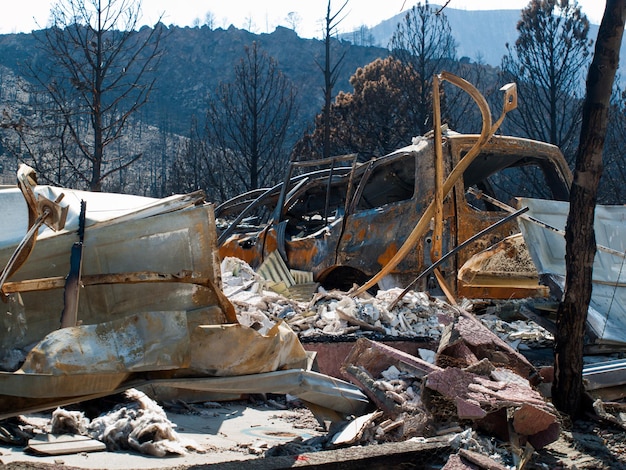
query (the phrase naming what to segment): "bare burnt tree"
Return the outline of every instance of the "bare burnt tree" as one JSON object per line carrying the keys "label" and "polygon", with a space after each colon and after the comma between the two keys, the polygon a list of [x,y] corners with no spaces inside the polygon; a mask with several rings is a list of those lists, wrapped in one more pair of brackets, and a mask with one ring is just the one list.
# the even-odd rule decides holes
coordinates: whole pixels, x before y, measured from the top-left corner
{"label": "bare burnt tree", "polygon": [[374,36],[370,29],[366,25],[362,25],[352,33],[352,40],[353,44],[361,46],[370,47],[374,46],[376,41]]}
{"label": "bare burnt tree", "polygon": [[419,80],[414,85],[420,92],[417,100],[413,105],[412,113],[415,117],[415,134],[422,135],[432,129],[432,76],[451,66],[456,57],[456,44],[451,32],[450,26],[444,13],[437,14],[437,10],[430,7],[427,1],[423,4],[419,3],[406,13],[403,21],[398,24],[390,42],[391,51],[393,56],[406,64],[410,64],[417,74]]}
{"label": "bare burnt tree", "polygon": [[167,192],[172,193],[187,193],[203,189],[207,194],[210,201],[216,203],[220,203],[231,197],[238,186],[232,184],[232,176],[228,167],[221,162],[219,149],[211,146],[207,138],[205,127],[194,116],[187,136],[180,141],[180,145],[174,152],[174,157],[170,164],[167,181]]}
{"label": "bare burnt tree", "polygon": [[331,156],[330,144],[331,122],[330,114],[333,96],[333,90],[336,83],[341,65],[345,57],[346,52],[342,53],[335,62],[332,57],[333,50],[332,46],[334,42],[333,37],[337,32],[337,28],[346,16],[340,16],[348,4],[348,0],[346,0],[343,4],[335,13],[331,13],[331,0],[328,0],[327,7],[327,12],[325,17],[323,30],[325,51],[324,63],[315,62],[322,71],[324,76],[324,103],[322,111],[323,133],[323,157],[327,158]]}
{"label": "bare burnt tree", "polygon": [[207,11],[205,15],[203,25],[207,26],[210,30],[214,29],[216,22],[215,14],[211,11]]}
{"label": "bare burnt tree", "polygon": [[220,84],[214,95],[210,97],[207,112],[206,134],[216,172],[220,171],[223,176],[222,183],[228,186],[223,190],[232,195],[271,184],[276,182],[283,173],[288,159],[285,144],[290,128],[290,123],[296,112],[296,89],[280,70],[277,62],[260,48],[256,41],[250,46],[246,46],[244,55],[234,69],[234,81]]}
{"label": "bare burnt tree", "polygon": [[602,155],[606,132],[611,92],[619,60],[619,55],[624,29],[626,14],[626,0],[607,0],[604,14],[599,30],[592,62],[588,73],[585,98],[583,107],[580,143],[577,150],[574,177],[570,198],[570,209],[566,226],[566,277],[565,294],[557,312],[555,343],[555,377],[552,394],[554,404],[558,409],[574,418],[578,417],[588,410],[583,399],[585,393],[582,376],[583,364],[583,341],[588,310],[591,297],[593,265],[596,248],[594,217],[598,186],[602,172]]}
{"label": "bare burnt tree", "polygon": [[192,116],[192,120],[188,134],[184,139],[176,150],[168,172],[167,185],[168,192],[173,193],[188,193],[200,189],[206,189],[209,185],[208,177],[211,175],[208,159],[207,143],[203,133],[202,126],[199,126],[196,116]]}
{"label": "bare burnt tree", "polygon": [[295,11],[290,11],[287,15],[285,19],[285,20],[289,26],[293,31],[297,33],[297,31],[302,21],[302,17]]}
{"label": "bare burnt tree", "polygon": [[517,112],[511,114],[509,121],[527,137],[551,143],[560,147],[566,156],[572,157],[580,127],[583,88],[581,84],[588,64],[592,41],[588,38],[589,22],[575,0],[531,0],[527,7],[523,9],[517,27],[519,35],[514,45],[507,44],[508,54],[503,57],[501,69],[505,80],[517,82],[520,105]]}
{"label": "bare burnt tree", "polygon": [[22,151],[39,172],[43,180],[58,184],[74,181],[77,185],[95,191],[100,191],[106,178],[127,167],[140,158],[141,154],[112,151],[113,144],[122,140],[132,117],[147,101],[155,85],[156,76],[155,71],[161,57],[160,42],[162,31],[161,27],[137,29],[140,13],[140,2],[133,0],[62,0],[54,4],[51,11],[51,27],[34,33],[42,54],[39,59],[28,64],[29,73],[41,93],[34,104],[35,111],[20,134]]}

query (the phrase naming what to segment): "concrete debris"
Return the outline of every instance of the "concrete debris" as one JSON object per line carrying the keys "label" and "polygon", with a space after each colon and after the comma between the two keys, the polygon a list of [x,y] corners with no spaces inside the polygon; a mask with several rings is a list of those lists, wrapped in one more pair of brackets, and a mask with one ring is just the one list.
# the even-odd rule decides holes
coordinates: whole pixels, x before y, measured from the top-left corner
{"label": "concrete debris", "polygon": [[[400,289],[379,290],[375,297],[370,296],[353,298],[340,291],[326,291],[320,288],[310,301],[305,302],[287,298],[267,288],[268,281],[256,273],[244,262],[236,258],[226,258],[222,263],[222,277],[225,293],[237,308],[237,316],[240,323],[263,332],[272,328],[277,320],[283,319],[300,339],[307,342],[320,338],[363,336],[374,338],[422,339],[438,343],[446,325],[457,316],[457,310],[442,300],[431,297],[426,293],[409,291],[391,311],[388,307],[397,299]],[[523,356],[514,350],[549,346],[553,340],[552,335],[533,321],[519,320],[508,322],[501,319],[494,313],[478,316],[487,329],[497,335],[490,334],[485,347],[487,351],[493,348],[503,350],[505,345],[509,355],[514,356],[516,361],[524,361]],[[434,362],[434,352],[420,347],[420,356]],[[469,311],[474,307],[470,301],[464,300],[460,306],[461,311]],[[475,359],[469,356],[468,365]]]}
{"label": "concrete debris", "polygon": [[[540,448],[557,439],[560,429],[556,412],[532,386],[527,377],[534,377],[535,371],[531,364],[514,352],[496,336],[466,312],[460,312],[456,319],[448,326],[434,365],[385,345],[363,338],[358,340],[341,370],[348,379],[360,387],[384,414],[374,434],[375,439],[406,438],[414,432],[423,436],[436,435],[441,429],[469,422],[474,427],[504,441],[511,439],[513,434],[524,445],[527,441],[535,448]],[[391,422],[401,423],[390,427]]]}
{"label": "concrete debris", "polygon": [[470,366],[482,359],[487,359],[496,366],[502,365],[513,370],[523,377],[531,380],[534,384],[538,383],[538,374],[535,368],[527,359],[480,322],[476,317],[466,311],[460,310],[454,321],[447,325],[440,342],[438,351],[437,364],[441,366],[454,365],[462,368]]}
{"label": "concrete debris", "polygon": [[520,320],[516,320],[508,322],[503,320],[494,314],[480,315],[480,321],[491,331],[495,333],[514,348],[518,348],[522,344],[528,347],[551,347],[555,337],[547,330],[536,323],[531,321]]}
{"label": "concrete debris", "polygon": [[[511,418],[515,432],[526,437],[535,448],[540,448],[558,438],[560,428],[555,410],[550,404],[546,403],[542,396],[531,388],[529,383],[524,386],[517,382],[508,382],[482,376],[453,367],[450,367],[439,372],[435,372],[428,375],[425,386],[428,390],[438,392],[437,398],[442,397],[455,408],[458,419],[475,421],[477,426],[504,440],[509,440],[507,419]],[[434,405],[440,402],[429,396],[430,410],[436,417],[443,413],[445,418],[448,412]],[[511,410],[509,417],[506,411]]]}
{"label": "concrete debris", "polygon": [[[510,437],[508,421],[512,422],[513,432],[522,436],[536,448],[540,448],[557,439],[560,429],[556,411],[533,386],[540,382],[541,376],[531,363],[469,313],[461,311],[454,321],[448,325],[440,343],[435,364],[446,368],[428,374],[425,383],[426,390],[437,392],[435,396],[427,394],[429,402],[442,397],[455,407],[457,417],[462,420],[473,419],[479,427],[507,441]],[[441,414],[442,410],[433,406],[430,411],[436,416]]]}
{"label": "concrete debris", "polygon": [[[278,298],[263,290],[263,280],[255,279],[249,269],[236,268],[238,261],[229,261],[232,271],[223,273],[223,279],[233,281],[233,286],[244,286],[231,299],[240,309],[241,323],[245,316],[261,324],[266,321],[255,316],[269,311],[268,319],[283,318],[301,338],[311,336],[356,335],[358,339],[341,369],[342,374],[361,389],[384,415],[374,418],[369,414],[365,425],[358,426],[359,418],[351,422],[352,436],[362,443],[404,439],[420,435],[427,436],[469,422],[477,429],[508,442],[511,432],[524,443],[540,448],[558,438],[560,428],[555,410],[534,387],[542,381],[539,372],[516,348],[521,343],[542,346],[553,340],[548,332],[531,321],[517,320],[506,322],[493,313],[477,317],[467,311],[473,306],[466,302],[455,308],[422,292],[409,292],[391,312],[387,307],[398,297],[399,289],[379,291],[376,297],[350,297],[338,291],[325,292],[322,288],[308,304]],[[424,349],[424,357],[431,357],[429,362],[367,338],[373,334],[383,333],[390,336],[425,337],[439,342],[437,353]],[[239,280],[230,273],[238,271],[249,278]]]}
{"label": "concrete debris", "polygon": [[453,312],[452,307],[440,300],[430,297],[425,292],[411,292],[404,297],[392,311],[388,307],[397,298],[402,289],[396,288],[378,292],[375,297],[363,297],[353,298],[339,291],[326,291],[320,288],[310,301],[306,302],[289,299],[265,288],[267,281],[257,274],[244,262],[235,258],[226,258],[222,263],[222,278],[225,293],[237,308],[238,319],[241,324],[258,328],[267,328],[279,319],[283,319],[301,339],[319,336],[367,335],[376,332],[390,337],[439,339],[443,328],[442,319],[451,316]]}

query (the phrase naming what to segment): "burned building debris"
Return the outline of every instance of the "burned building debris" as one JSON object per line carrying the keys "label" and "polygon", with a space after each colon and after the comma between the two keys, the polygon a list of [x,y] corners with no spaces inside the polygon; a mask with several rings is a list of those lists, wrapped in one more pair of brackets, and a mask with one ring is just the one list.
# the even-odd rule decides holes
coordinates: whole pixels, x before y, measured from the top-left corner
{"label": "burned building debris", "polygon": [[[484,99],[457,77],[444,73],[441,77],[466,90],[476,99],[485,121],[480,135],[460,135],[442,126],[392,154],[361,163],[349,155],[326,162],[293,162],[282,184],[242,195],[215,208],[199,193],[157,199],[84,192],[35,184],[34,172],[26,166],[20,169],[17,188],[0,189],[0,199],[8,214],[0,239],[2,333],[0,343],[0,438],[5,444],[26,447],[42,456],[127,449],[162,457],[226,453],[232,461],[262,456],[267,468],[288,468],[299,458],[303,465],[350,460],[355,465],[428,458],[432,468],[525,468],[541,451],[557,444],[567,430],[550,401],[552,335],[548,295],[555,295],[559,270],[539,261],[544,241],[529,228],[549,204],[565,205],[572,176],[556,146],[494,134],[504,116],[516,106],[515,87],[506,87],[502,116],[494,125]],[[596,350],[615,353],[611,360],[590,362],[584,371],[588,389],[604,422],[623,428],[625,388],[620,309],[605,311],[605,294],[590,325]],[[306,429],[271,428],[267,413],[254,418],[263,424],[237,429],[238,449],[211,447],[218,430],[200,443],[188,439],[169,418],[173,413],[193,427],[192,415],[223,424],[232,413],[243,417],[249,399],[308,418]],[[123,395],[122,401],[89,417],[79,406]],[[609,235],[604,243],[619,260],[607,262],[613,275],[623,258],[624,246],[611,246]],[[272,443],[242,435],[263,428],[264,437],[281,435]],[[532,353],[547,354],[547,360],[534,362]],[[621,284],[609,275],[602,285]]]}

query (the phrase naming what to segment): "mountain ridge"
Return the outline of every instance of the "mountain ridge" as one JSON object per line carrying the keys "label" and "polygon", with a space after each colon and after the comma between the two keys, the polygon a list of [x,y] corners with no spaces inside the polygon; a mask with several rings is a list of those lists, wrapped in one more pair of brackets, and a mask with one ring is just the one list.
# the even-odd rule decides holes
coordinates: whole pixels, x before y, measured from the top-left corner
{"label": "mountain ridge", "polygon": [[[453,36],[457,43],[457,57],[494,66],[500,66],[502,58],[507,53],[506,44],[514,45],[518,35],[516,27],[521,15],[521,10],[510,9],[476,10],[455,9],[448,6],[442,10],[449,22]],[[366,30],[374,37],[374,43],[381,47],[387,47],[398,23],[402,21],[406,15],[406,10]],[[600,26],[590,22],[589,37],[595,42]],[[626,48],[622,47],[620,53],[620,63],[626,63]],[[341,39],[348,40],[358,31],[354,31],[340,35]],[[440,9],[441,5],[429,4],[433,9]]]}

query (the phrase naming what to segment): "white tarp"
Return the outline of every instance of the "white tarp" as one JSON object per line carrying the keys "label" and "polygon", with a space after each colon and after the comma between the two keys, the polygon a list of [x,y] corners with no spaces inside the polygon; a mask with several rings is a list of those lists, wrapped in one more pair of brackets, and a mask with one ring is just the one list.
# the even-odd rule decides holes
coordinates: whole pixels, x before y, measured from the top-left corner
{"label": "white tarp", "polygon": [[[623,254],[626,249],[626,206],[607,206],[597,205],[595,212],[596,245],[620,252],[623,256],[600,249],[596,252],[593,269],[593,288],[587,322],[594,335],[603,343],[626,343],[626,266]],[[559,280],[563,289],[565,276],[565,240],[563,235],[520,217],[520,227],[533,260],[540,275],[549,275]],[[519,198],[520,207],[530,207],[527,215],[559,230],[564,231],[569,211],[569,203],[557,201]]]}

